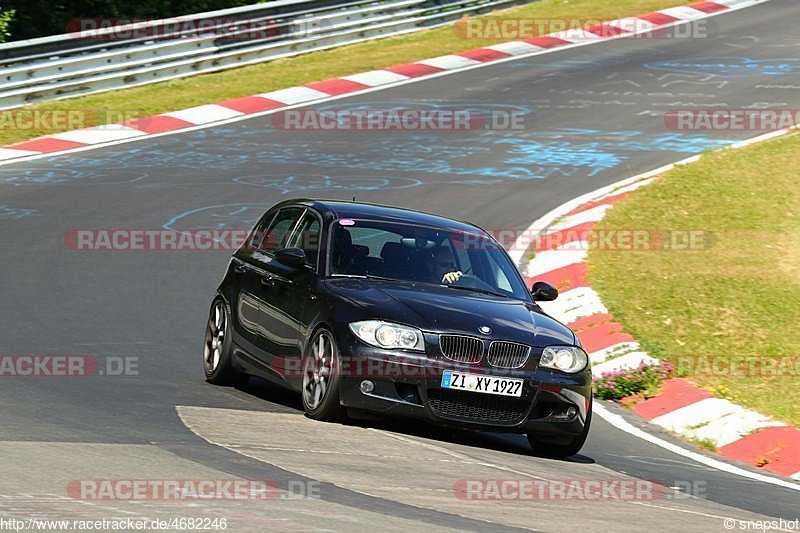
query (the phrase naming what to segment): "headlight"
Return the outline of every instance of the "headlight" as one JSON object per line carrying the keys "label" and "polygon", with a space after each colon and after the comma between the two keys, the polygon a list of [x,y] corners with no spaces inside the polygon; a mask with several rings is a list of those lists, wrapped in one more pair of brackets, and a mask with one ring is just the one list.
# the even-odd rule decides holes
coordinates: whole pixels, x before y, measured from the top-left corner
{"label": "headlight", "polygon": [[545,348],[540,359],[539,366],[555,369],[570,373],[576,373],[585,369],[588,364],[588,356],[580,347],[560,346],[552,346]]}
{"label": "headlight", "polygon": [[395,324],[379,321],[362,321],[349,324],[351,331],[360,339],[368,344],[378,347],[386,349],[425,350],[423,335],[422,332],[416,329]]}

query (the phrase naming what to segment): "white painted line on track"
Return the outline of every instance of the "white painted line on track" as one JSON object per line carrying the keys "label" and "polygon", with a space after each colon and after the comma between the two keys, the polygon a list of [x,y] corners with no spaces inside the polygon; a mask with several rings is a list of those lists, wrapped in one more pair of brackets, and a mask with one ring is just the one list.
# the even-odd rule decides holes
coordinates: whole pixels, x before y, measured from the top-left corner
{"label": "white painted line on track", "polygon": [[612,413],[601,405],[595,403],[593,409],[596,414],[616,428],[669,451],[709,467],[746,478],[794,490],[800,491],[800,483],[793,482],[756,473],[741,468],[686,449],[643,431],[626,421],[619,415]]}
{"label": "white painted line on track", "polygon": [[649,503],[638,501],[632,501],[631,504],[636,505],[640,505],[679,512],[696,515],[703,516],[711,518],[725,519],[729,519],[731,517],[728,517],[695,511],[673,507],[665,506]]}

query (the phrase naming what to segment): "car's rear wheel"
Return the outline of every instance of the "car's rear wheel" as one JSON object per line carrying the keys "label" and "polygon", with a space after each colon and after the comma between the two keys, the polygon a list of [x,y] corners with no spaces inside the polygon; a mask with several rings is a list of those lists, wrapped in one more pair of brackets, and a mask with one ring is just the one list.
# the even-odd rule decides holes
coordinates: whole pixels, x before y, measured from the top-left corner
{"label": "car's rear wheel", "polygon": [[556,440],[555,436],[551,439],[539,437],[533,434],[528,434],[528,440],[535,453],[548,457],[561,458],[569,457],[577,454],[583,446],[587,438],[591,423],[592,411],[591,404],[583,430],[577,437]]}
{"label": "car's rear wheel", "polygon": [[208,382],[219,385],[230,385],[242,383],[247,380],[247,376],[234,369],[232,365],[232,354],[230,334],[229,314],[225,302],[220,298],[216,298],[211,307],[205,333],[203,357],[205,378]]}
{"label": "car's rear wheel", "polygon": [[344,417],[344,412],[339,399],[338,349],[332,333],[325,329],[321,329],[315,333],[309,345],[303,364],[302,400],[305,413],[311,418],[318,420],[334,420]]}

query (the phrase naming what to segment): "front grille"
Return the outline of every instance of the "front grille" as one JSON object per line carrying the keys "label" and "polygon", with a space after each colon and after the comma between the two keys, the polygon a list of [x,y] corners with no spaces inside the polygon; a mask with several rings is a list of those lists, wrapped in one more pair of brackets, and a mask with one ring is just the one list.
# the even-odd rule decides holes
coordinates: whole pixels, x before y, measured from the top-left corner
{"label": "front grille", "polygon": [[428,394],[428,400],[431,407],[436,414],[446,418],[450,418],[487,423],[514,423],[520,421],[527,413],[531,403],[524,400],[483,394],[439,389],[429,389]]}
{"label": "front grille", "polygon": [[527,362],[530,351],[530,347],[526,345],[511,342],[501,341],[495,341],[491,343],[487,360],[489,364],[495,367],[510,369],[520,368]]}
{"label": "front grille", "polygon": [[453,361],[472,364],[480,362],[483,356],[484,342],[480,339],[473,337],[450,335],[440,335],[439,339],[442,352],[444,356]]}

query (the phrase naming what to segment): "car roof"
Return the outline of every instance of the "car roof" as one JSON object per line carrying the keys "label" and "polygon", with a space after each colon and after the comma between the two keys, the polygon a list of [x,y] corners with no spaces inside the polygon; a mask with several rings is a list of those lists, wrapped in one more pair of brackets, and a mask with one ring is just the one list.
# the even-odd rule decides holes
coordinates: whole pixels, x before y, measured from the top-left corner
{"label": "car roof", "polygon": [[288,203],[307,205],[314,208],[324,215],[329,215],[334,219],[365,219],[427,226],[443,230],[476,233],[488,235],[483,229],[473,224],[419,211],[376,204],[338,200],[312,199],[294,199],[282,203]]}

